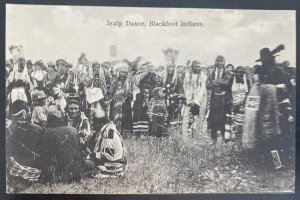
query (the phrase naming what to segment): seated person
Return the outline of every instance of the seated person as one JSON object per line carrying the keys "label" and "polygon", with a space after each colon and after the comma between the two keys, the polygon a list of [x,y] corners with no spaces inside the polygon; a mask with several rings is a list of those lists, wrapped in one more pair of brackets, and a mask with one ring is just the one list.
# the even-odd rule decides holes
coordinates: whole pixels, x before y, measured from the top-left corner
{"label": "seated person", "polygon": [[89,148],[93,151],[88,155],[89,159],[95,162],[98,171],[95,177],[101,178],[105,178],[117,176],[124,176],[124,172],[126,163],[126,159],[124,155],[124,148],[123,144],[122,137],[118,131],[117,131],[116,127],[112,122],[108,122],[107,116],[100,110],[93,110],[94,114],[94,120],[97,120],[103,124],[102,128],[98,127],[94,130],[96,131],[90,136]]}

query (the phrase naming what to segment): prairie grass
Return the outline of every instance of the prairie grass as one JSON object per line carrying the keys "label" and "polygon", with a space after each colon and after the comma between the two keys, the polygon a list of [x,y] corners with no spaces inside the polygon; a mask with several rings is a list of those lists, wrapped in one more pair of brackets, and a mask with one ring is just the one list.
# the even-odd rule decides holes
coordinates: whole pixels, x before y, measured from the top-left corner
{"label": "prairie grass", "polygon": [[23,183],[7,183],[7,193],[29,193],[90,194],[157,194],[180,193],[279,193],[294,192],[295,184],[295,169],[273,170],[251,161],[245,156],[238,141],[230,142],[226,144],[222,141],[218,141],[216,145],[212,145],[209,136],[205,134],[183,141],[180,135],[180,131],[174,129],[170,130],[171,136],[167,138],[139,137],[141,138],[130,137],[124,140],[128,164],[126,168],[126,176],[123,178],[105,179],[85,178],[79,183],[47,185],[38,183],[27,185]]}

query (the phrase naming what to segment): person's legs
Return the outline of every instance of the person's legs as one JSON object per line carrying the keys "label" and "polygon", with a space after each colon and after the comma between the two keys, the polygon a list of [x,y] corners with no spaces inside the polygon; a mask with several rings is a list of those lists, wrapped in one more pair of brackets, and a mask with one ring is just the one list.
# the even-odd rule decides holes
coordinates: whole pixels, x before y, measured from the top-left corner
{"label": "person's legs", "polygon": [[212,126],[211,129],[211,138],[213,143],[216,143],[217,141],[217,129],[216,128]]}
{"label": "person's legs", "polygon": [[199,115],[195,115],[194,118],[193,130],[194,134],[193,135],[199,138],[203,135],[201,128],[201,123],[202,121],[200,116]]}

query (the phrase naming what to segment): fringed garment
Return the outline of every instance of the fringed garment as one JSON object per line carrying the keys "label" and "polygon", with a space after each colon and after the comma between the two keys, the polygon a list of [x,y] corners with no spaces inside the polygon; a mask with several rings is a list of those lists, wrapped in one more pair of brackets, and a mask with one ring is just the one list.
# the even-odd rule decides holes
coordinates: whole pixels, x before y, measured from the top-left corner
{"label": "fringed garment", "polygon": [[159,137],[165,136],[167,133],[167,129],[165,124],[167,120],[168,115],[167,108],[165,102],[166,101],[162,98],[157,98],[155,97],[150,100],[149,104],[148,113],[147,111],[150,120],[149,133],[149,135]]}
{"label": "fringed garment", "polygon": [[[190,115],[192,115],[193,119],[193,125],[192,127],[193,135],[198,135],[206,133],[206,121],[205,117],[207,108],[207,93],[206,86],[207,76],[205,73],[201,72],[199,74],[195,74],[190,71],[185,74],[185,76],[183,85],[184,91],[184,95],[186,98],[186,104],[187,104],[184,110],[183,118],[182,133],[184,135],[186,135],[188,131],[188,125],[190,120]],[[195,104],[192,106],[190,105]]]}
{"label": "fringed garment", "polygon": [[116,124],[117,130],[120,130],[121,134],[128,133],[126,134],[131,133],[132,129],[132,115],[131,104],[131,100],[128,96],[130,93],[130,83],[127,79],[123,81],[117,80],[113,83],[111,95],[112,102],[111,100],[109,118]]}
{"label": "fringed garment", "polygon": [[149,99],[145,99],[145,97],[142,93],[138,93],[135,101],[133,105],[133,131],[134,135],[139,135],[144,134],[148,135],[149,123],[149,119],[147,114]]}

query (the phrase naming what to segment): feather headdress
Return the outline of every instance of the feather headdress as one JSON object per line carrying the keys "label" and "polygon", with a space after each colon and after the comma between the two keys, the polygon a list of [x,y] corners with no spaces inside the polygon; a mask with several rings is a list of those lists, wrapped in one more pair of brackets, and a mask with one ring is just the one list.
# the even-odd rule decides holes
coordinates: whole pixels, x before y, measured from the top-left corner
{"label": "feather headdress", "polygon": [[[177,83],[177,65],[176,67],[175,63],[179,54],[179,50],[178,49],[176,50],[172,48],[167,48],[169,49],[163,50],[163,52],[168,66],[169,65],[175,65],[175,68],[172,80],[172,82],[170,83],[174,84],[174,87]],[[168,67],[165,67],[165,70],[163,74],[162,75],[162,79],[163,85],[165,85],[167,80],[168,72]]]}
{"label": "feather headdress", "polygon": [[23,46],[21,45],[12,45],[8,47],[14,61],[15,61],[20,58],[22,57],[24,58]]}
{"label": "feather headdress", "polygon": [[163,51],[165,58],[168,64],[169,63],[175,64],[176,61],[179,54],[179,50],[178,49],[176,50],[172,48],[167,48],[169,49],[163,50]]}

